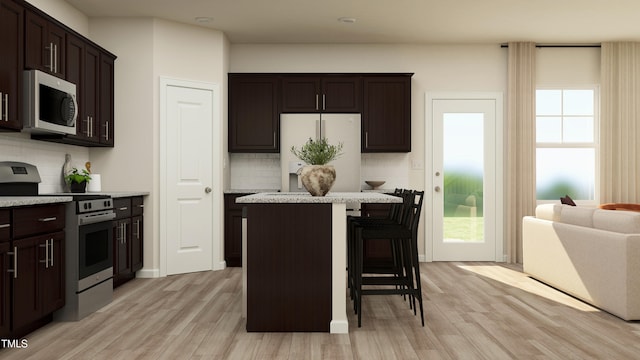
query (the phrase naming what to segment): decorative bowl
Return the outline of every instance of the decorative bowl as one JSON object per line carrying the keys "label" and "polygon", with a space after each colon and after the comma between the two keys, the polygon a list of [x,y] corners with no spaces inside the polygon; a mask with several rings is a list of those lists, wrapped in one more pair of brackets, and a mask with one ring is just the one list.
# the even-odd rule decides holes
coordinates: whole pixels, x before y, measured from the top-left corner
{"label": "decorative bowl", "polygon": [[385,181],[365,181],[366,184],[370,186],[374,189],[378,188],[379,187],[385,183]]}

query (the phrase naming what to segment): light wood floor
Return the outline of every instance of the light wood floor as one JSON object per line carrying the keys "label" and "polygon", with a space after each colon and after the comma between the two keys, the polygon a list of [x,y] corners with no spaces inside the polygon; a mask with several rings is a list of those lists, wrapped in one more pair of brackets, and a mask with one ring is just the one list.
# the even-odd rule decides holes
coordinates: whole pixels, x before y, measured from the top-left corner
{"label": "light wood floor", "polygon": [[[320,333],[246,333],[241,315],[241,268],[231,268],[217,272],[197,273],[157,279],[136,279],[117,289],[114,300],[109,306],[79,322],[69,323],[53,323],[27,336],[28,348],[0,350],[0,359],[316,359],[587,359],[640,359],[640,322],[627,322],[593,308],[527,277],[516,267],[491,263],[422,263],[422,280],[425,303],[426,326],[421,328],[419,318],[414,316],[400,296],[370,296],[364,298],[363,327],[351,326],[349,335],[335,335]],[[349,318],[351,325],[357,322],[349,305]]]}

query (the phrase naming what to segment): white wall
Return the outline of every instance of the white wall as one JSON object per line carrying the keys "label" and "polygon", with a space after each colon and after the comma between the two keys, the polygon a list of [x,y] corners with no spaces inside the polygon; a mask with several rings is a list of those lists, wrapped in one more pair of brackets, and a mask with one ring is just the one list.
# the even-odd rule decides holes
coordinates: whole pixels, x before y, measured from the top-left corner
{"label": "white wall", "polygon": [[26,1],[64,24],[75,31],[84,36],[87,36],[89,27],[89,18],[72,6],[63,0],[28,0]]}
{"label": "white wall", "polygon": [[[160,267],[159,250],[159,206],[160,202],[159,183],[159,77],[166,77],[219,84],[223,94],[226,88],[227,40],[219,31],[152,18],[100,18],[91,20],[90,35],[95,41],[118,56],[115,65],[116,72],[115,85],[115,147],[111,149],[92,149],[90,154],[93,165],[104,173],[102,180],[103,190],[127,190],[148,191],[151,195],[145,199],[145,246],[143,276],[157,276]],[[220,111],[220,119],[226,119],[226,96]],[[218,226],[216,235],[222,244],[222,229]],[[222,169],[216,169],[221,183],[223,178]],[[222,201],[217,211],[222,219]],[[222,141],[218,141],[219,149],[223,146]],[[222,149],[217,156],[223,157]]]}

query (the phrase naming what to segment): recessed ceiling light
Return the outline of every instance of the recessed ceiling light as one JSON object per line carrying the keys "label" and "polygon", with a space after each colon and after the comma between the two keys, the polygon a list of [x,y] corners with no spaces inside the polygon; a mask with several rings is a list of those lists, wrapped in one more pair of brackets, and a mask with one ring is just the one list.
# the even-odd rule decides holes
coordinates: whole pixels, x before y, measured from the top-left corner
{"label": "recessed ceiling light", "polygon": [[214,20],[213,19],[212,17],[196,17],[195,20],[198,23],[208,23]]}
{"label": "recessed ceiling light", "polygon": [[351,17],[342,17],[338,18],[338,21],[344,23],[349,23],[349,24],[357,22],[356,21],[356,19]]}

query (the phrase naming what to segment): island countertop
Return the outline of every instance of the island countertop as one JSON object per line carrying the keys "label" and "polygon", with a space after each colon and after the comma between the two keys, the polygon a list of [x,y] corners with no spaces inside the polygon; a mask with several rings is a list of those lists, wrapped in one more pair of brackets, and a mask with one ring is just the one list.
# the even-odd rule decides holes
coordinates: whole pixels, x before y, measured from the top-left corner
{"label": "island countertop", "polygon": [[236,199],[236,203],[248,204],[255,203],[269,203],[276,204],[293,203],[324,204],[331,203],[335,204],[340,203],[398,203],[402,202],[402,198],[386,194],[373,192],[330,192],[325,196],[312,196],[308,193],[298,192],[269,192],[265,193],[259,193],[240,197]]}

